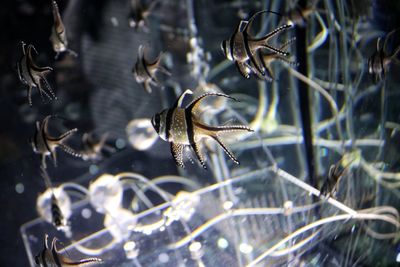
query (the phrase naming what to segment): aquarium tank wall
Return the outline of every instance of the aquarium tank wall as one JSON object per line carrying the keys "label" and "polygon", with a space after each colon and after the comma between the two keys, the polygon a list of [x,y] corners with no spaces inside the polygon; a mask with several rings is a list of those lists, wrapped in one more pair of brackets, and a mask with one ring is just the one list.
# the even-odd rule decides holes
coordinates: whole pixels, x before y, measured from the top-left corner
{"label": "aquarium tank wall", "polygon": [[0,146],[2,266],[230,266],[397,266],[400,261],[399,209],[400,205],[400,125],[399,106],[400,24],[398,16],[400,4],[395,1],[354,0],[348,1],[312,0],[286,1],[200,0],[19,0],[2,2],[0,10],[1,28],[0,56],[1,114]]}

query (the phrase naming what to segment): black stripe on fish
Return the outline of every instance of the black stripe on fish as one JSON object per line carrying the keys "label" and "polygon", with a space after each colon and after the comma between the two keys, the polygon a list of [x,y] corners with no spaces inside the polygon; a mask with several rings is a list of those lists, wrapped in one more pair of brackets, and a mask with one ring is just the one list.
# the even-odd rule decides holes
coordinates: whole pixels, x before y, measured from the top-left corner
{"label": "black stripe on fish", "polygon": [[147,74],[149,79],[155,83],[159,84],[158,83],[156,79],[155,81],[155,79],[151,74],[148,68],[148,66],[145,59],[144,55],[143,53],[142,62],[143,66],[146,73]]}
{"label": "black stripe on fish", "polygon": [[185,108],[185,119],[187,128],[186,130],[189,143],[193,149],[195,153],[203,168],[205,169],[207,168],[203,159],[201,155],[200,154],[200,149],[197,145],[194,138],[194,126],[192,118],[192,110],[191,108],[187,108],[186,110]]}
{"label": "black stripe on fish", "polygon": [[251,51],[249,44],[249,40],[247,32],[246,33],[247,28],[247,26],[243,32],[243,40],[246,52],[246,53],[256,69],[256,70],[260,72],[263,77],[265,74],[265,73],[260,67],[254,58],[253,54]]}
{"label": "black stripe on fish", "polygon": [[172,125],[173,114],[175,110],[175,108],[170,108],[167,113],[166,120],[165,131],[166,131],[165,135],[166,133],[166,140],[169,141],[170,136],[170,132]]}
{"label": "black stripe on fish", "polygon": [[47,136],[46,132],[45,125],[48,119],[49,118],[45,118],[43,122],[42,121],[41,130],[41,135],[44,143],[48,152],[50,153],[52,152],[48,143]]}

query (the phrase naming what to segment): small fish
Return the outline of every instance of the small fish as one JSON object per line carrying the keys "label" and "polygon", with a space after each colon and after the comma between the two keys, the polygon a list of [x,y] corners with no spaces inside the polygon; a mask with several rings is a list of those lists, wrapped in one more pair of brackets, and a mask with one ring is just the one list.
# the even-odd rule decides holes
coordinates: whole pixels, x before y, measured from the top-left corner
{"label": "small fish", "polygon": [[114,148],[106,144],[107,139],[108,135],[107,133],[103,134],[100,139],[96,142],[94,139],[92,134],[86,133],[82,136],[83,149],[84,150],[79,153],[82,155],[82,159],[86,161],[88,160],[93,161],[98,161],[102,159],[102,150],[105,149],[109,151],[110,152],[115,152]]}
{"label": "small fish", "polygon": [[56,246],[57,240],[55,237],[53,238],[50,249],[48,243],[48,236],[46,233],[44,241],[44,248],[39,254],[35,256],[35,262],[38,266],[43,267],[59,267],[78,266],[82,267],[84,266],[95,265],[103,262],[101,259],[92,257],[93,258],[89,258],[78,260],[79,261],[74,261],[62,255]]}
{"label": "small fish", "polygon": [[263,10],[256,13],[247,21],[241,20],[233,34],[228,40],[224,40],[221,44],[221,48],[224,54],[229,60],[234,61],[237,68],[243,77],[248,78],[250,77],[250,73],[255,73],[257,77],[265,77],[265,70],[256,54],[257,51],[261,49],[267,49],[272,52],[284,56],[289,56],[289,53],[278,48],[271,46],[268,42],[279,33],[292,27],[292,25],[284,25],[277,28],[261,38],[253,38],[248,32],[252,22],[256,16],[266,12],[278,14],[272,11]]}
{"label": "small fish", "polygon": [[336,196],[335,195],[337,191],[339,182],[342,177],[343,177],[354,160],[351,160],[347,165],[343,166],[343,159],[341,160],[335,164],[331,165],[329,169],[328,174],[321,188],[320,192],[320,196],[324,195],[328,197],[332,196]]}
{"label": "small fish", "polygon": [[147,19],[159,1],[160,0],[154,0],[146,7],[142,4],[142,0],[130,0],[130,9],[128,17],[129,26],[135,29],[136,30],[142,29],[143,31],[148,32],[149,30],[147,27]]}
{"label": "small fish", "polygon": [[52,218],[52,222],[53,224],[56,228],[58,230],[68,231],[69,227],[67,223],[67,220],[63,214],[59,205],[59,203],[55,195],[51,181],[51,180],[45,168],[42,165],[41,170],[41,174],[45,181],[46,187],[51,189],[51,204],[50,209]]}
{"label": "small fish", "polygon": [[50,40],[52,43],[53,49],[56,53],[55,59],[58,59],[59,55],[64,52],[67,52],[76,57],[77,53],[73,51],[68,48],[68,43],[64,24],[63,24],[57,3],[53,0],[52,3],[52,10],[54,22],[51,33]]}
{"label": "small fish", "polygon": [[154,115],[152,119],[152,125],[161,138],[166,141],[170,142],[171,152],[177,165],[184,168],[183,157],[183,153],[185,145],[190,145],[194,151],[203,168],[206,168],[205,161],[200,149],[200,141],[204,138],[210,138],[216,141],[230,158],[237,164],[239,163],[232,153],[224,144],[220,138],[220,133],[227,133],[235,131],[241,131],[252,132],[253,130],[245,126],[240,125],[228,126],[211,126],[201,123],[198,118],[199,106],[202,100],[207,97],[213,96],[224,97],[235,100],[235,99],[227,95],[220,93],[207,93],[200,96],[194,100],[187,106],[183,109],[182,104],[183,100],[186,94],[192,94],[192,90],[186,90],[177,100],[173,107],[164,110]]}
{"label": "small fish", "polygon": [[297,7],[290,10],[284,15],[285,19],[287,20],[289,24],[291,24],[295,25],[299,27],[305,27],[307,23],[308,18],[315,12],[316,12],[316,8],[314,6],[310,6],[302,9],[302,8]]}
{"label": "small fish", "polygon": [[400,50],[400,45],[396,48],[393,54],[389,54],[387,50],[387,43],[390,38],[394,33],[400,29],[398,29],[392,31],[384,38],[383,45],[381,45],[382,38],[378,38],[376,51],[374,53],[368,60],[368,71],[372,76],[375,83],[383,79],[388,71],[391,63],[400,64],[400,60],[397,57]]}
{"label": "small fish", "polygon": [[17,70],[19,79],[23,84],[28,86],[28,101],[30,106],[32,106],[31,92],[34,87],[38,89],[42,99],[44,102],[43,94],[51,100],[53,99],[57,99],[47,80],[46,79],[46,75],[50,73],[53,69],[50,67],[40,67],[36,65],[32,58],[32,49],[37,54],[38,54],[36,50],[33,45],[27,45],[23,42],[21,42],[23,54],[21,58],[17,63]]}
{"label": "small fish", "polygon": [[81,157],[82,155],[71,148],[64,143],[73,133],[77,131],[77,127],[66,132],[58,137],[53,137],[49,135],[48,130],[48,121],[53,116],[49,115],[49,116],[45,117],[41,123],[38,120],[36,123],[36,130],[34,136],[30,140],[31,145],[35,153],[40,154],[41,158],[42,167],[46,170],[46,157],[50,155],[53,160],[55,167],[56,165],[56,148],[59,147],[67,153],[73,156],[77,157]]}
{"label": "small fish", "polygon": [[156,77],[156,72],[160,71],[167,75],[171,75],[169,71],[160,65],[161,59],[162,54],[160,53],[153,63],[146,60],[145,55],[145,47],[142,45],[140,45],[138,51],[138,57],[134,67],[132,71],[137,82],[143,84],[145,90],[149,93],[153,92],[152,91],[151,85],[157,86],[161,86],[160,83]]}

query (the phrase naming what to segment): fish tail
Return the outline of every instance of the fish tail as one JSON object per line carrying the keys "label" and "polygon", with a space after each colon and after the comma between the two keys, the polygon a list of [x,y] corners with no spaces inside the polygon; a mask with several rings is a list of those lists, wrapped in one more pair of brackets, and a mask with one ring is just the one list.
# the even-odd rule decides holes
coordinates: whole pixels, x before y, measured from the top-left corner
{"label": "fish tail", "polygon": [[66,145],[61,143],[59,146],[63,151],[73,156],[78,157],[82,157],[83,155],[70,147]]}
{"label": "fish tail", "polygon": [[242,131],[253,132],[253,130],[252,129],[248,127],[243,125],[223,126],[215,126],[217,127],[211,126],[202,125],[199,127],[206,131],[207,135],[211,137],[213,139],[221,146],[224,151],[235,164],[239,164],[239,162],[233,154],[223,142],[219,136],[220,133],[227,133],[237,131]]}

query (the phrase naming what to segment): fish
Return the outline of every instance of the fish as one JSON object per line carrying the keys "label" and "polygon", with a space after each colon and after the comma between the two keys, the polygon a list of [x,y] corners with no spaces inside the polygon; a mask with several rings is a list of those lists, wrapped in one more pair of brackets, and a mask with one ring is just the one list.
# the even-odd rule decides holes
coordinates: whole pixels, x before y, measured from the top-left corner
{"label": "fish", "polygon": [[383,79],[384,79],[389,69],[391,64],[400,64],[400,60],[397,57],[400,50],[400,44],[392,54],[388,53],[387,48],[387,43],[389,38],[400,29],[395,29],[387,34],[383,41],[383,43],[381,46],[382,39],[378,37],[376,50],[373,54],[368,60],[367,65],[368,63],[368,72],[372,77],[375,84]]}
{"label": "fish", "polygon": [[153,10],[159,2],[159,0],[154,0],[146,7],[142,4],[142,0],[130,0],[129,12],[128,17],[129,26],[135,29],[135,30],[139,30],[141,29],[146,32],[150,31],[149,30],[147,26],[147,19]]}
{"label": "fish", "polygon": [[162,139],[169,142],[172,155],[177,165],[184,168],[183,153],[185,146],[190,146],[194,151],[197,158],[204,169],[206,169],[205,159],[201,152],[200,141],[204,138],[210,138],[217,142],[234,163],[239,164],[239,162],[232,153],[225,145],[222,141],[219,135],[223,133],[228,133],[236,131],[253,132],[253,130],[248,127],[243,125],[221,126],[211,126],[201,123],[197,115],[199,111],[199,106],[202,100],[208,97],[223,97],[234,100],[237,99],[222,93],[206,93],[201,95],[195,99],[188,105],[186,107],[182,107],[182,103],[184,99],[185,95],[194,93],[189,89],[182,93],[173,106],[169,109],[165,109],[159,113],[157,113],[152,117],[151,122],[155,130]]}
{"label": "fish", "polygon": [[305,27],[310,16],[317,11],[316,6],[318,0],[312,3],[308,6],[303,8],[301,8],[298,6],[294,7],[284,14],[284,18],[288,21],[289,24],[292,24],[299,27]]}
{"label": "fish", "polygon": [[156,76],[156,74],[159,70],[168,76],[172,74],[165,68],[161,64],[161,59],[162,53],[159,54],[157,58],[153,62],[149,62],[145,57],[145,47],[142,45],[140,45],[138,51],[138,57],[136,62],[132,70],[134,76],[137,83],[143,84],[144,89],[149,93],[153,92],[152,91],[151,85],[157,86],[161,86],[161,85]]}
{"label": "fish", "polygon": [[46,76],[53,70],[50,66],[42,67],[37,66],[33,60],[32,55],[32,51],[38,54],[37,50],[30,44],[28,45],[21,41],[22,50],[23,54],[19,60],[16,65],[19,79],[23,84],[28,86],[27,96],[29,105],[32,106],[32,101],[31,96],[32,88],[37,88],[43,101],[44,101],[43,94],[50,100],[57,99],[51,87],[46,78]]}
{"label": "fish", "polygon": [[42,165],[41,170],[41,174],[45,182],[46,186],[46,187],[51,189],[51,204],[50,209],[52,220],[53,225],[55,226],[57,230],[69,231],[69,226],[67,222],[67,220],[63,214],[58,201],[55,195],[51,181],[51,180],[45,168]]}
{"label": "fish", "polygon": [[108,133],[104,133],[99,140],[95,141],[92,134],[86,133],[82,136],[83,149],[84,150],[79,153],[82,155],[82,159],[86,161],[88,160],[93,161],[98,161],[102,159],[102,150],[105,149],[109,151],[110,152],[115,152],[114,148],[106,144]]}
{"label": "fish", "polygon": [[41,123],[38,120],[36,123],[36,130],[34,136],[30,139],[30,143],[33,149],[36,154],[40,154],[41,158],[41,166],[45,169],[47,168],[46,163],[46,157],[50,156],[53,160],[54,165],[57,166],[56,155],[56,148],[61,148],[65,152],[73,156],[78,157],[82,157],[82,155],[64,143],[71,135],[77,131],[77,128],[71,129],[57,137],[53,137],[49,135],[48,130],[48,121],[53,116],[49,115],[45,117]]}
{"label": "fish", "polygon": [[292,27],[292,25],[288,24],[282,25],[264,36],[260,38],[255,38],[250,35],[249,30],[253,20],[257,16],[263,13],[270,13],[279,14],[275,12],[267,10],[263,10],[254,14],[248,21],[244,20],[240,21],[234,32],[228,40],[222,40],[221,47],[223,53],[227,59],[234,62],[242,76],[248,79],[251,73],[255,73],[257,77],[262,78],[266,76],[265,70],[256,54],[257,51],[261,49],[266,49],[282,56],[289,56],[289,53],[273,46],[268,43],[270,40],[278,34]]}
{"label": "fish", "polygon": [[48,236],[49,235],[45,234],[44,242],[44,246],[43,250],[38,253],[35,257],[35,262],[38,266],[43,267],[57,267],[80,266],[87,266],[99,264],[103,262],[103,260],[99,258],[92,257],[83,259],[76,261],[70,259],[65,256],[63,256],[57,248],[57,238],[54,237],[51,244],[51,247],[49,247],[48,242]]}
{"label": "fish", "polygon": [[347,172],[349,168],[355,160],[355,159],[350,160],[346,165],[343,164],[345,158],[342,158],[340,161],[335,164],[332,164],[329,169],[328,174],[321,188],[320,192],[320,196],[323,195],[327,197],[334,196],[335,196],[338,189],[338,186],[341,179]]}
{"label": "fish", "polygon": [[68,48],[68,41],[67,39],[65,27],[62,21],[57,2],[53,0],[52,3],[52,10],[54,22],[51,32],[50,39],[54,51],[56,52],[55,59],[59,59],[58,58],[61,53],[67,52],[72,55],[76,57],[77,57],[77,53],[72,50]]}

